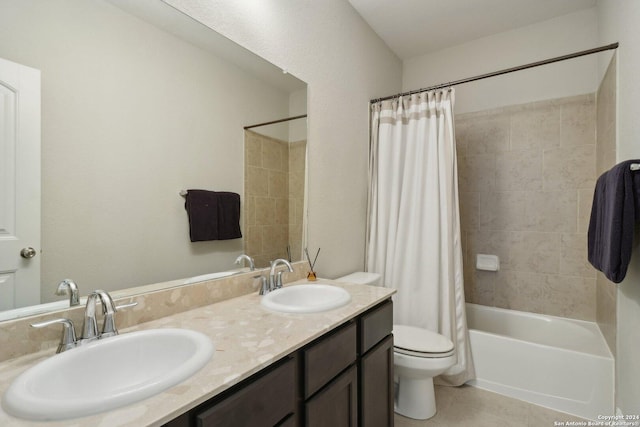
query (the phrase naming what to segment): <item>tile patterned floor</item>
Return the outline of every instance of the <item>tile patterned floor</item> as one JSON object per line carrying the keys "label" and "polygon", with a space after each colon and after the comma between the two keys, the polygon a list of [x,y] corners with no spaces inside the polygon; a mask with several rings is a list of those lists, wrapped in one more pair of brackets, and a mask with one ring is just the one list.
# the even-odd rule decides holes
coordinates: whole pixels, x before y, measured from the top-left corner
{"label": "tile patterned floor", "polygon": [[436,386],[436,401],[437,413],[432,419],[422,421],[406,418],[395,414],[395,427],[454,427],[462,426],[485,427],[493,426],[516,427],[552,427],[556,421],[585,421],[581,418],[565,414],[470,386],[452,387]]}

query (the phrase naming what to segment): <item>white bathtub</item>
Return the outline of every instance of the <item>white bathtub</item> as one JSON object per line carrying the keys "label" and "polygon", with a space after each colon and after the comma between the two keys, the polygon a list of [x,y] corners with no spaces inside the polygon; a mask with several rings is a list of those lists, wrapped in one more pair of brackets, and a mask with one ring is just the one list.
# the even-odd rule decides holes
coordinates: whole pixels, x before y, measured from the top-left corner
{"label": "white bathtub", "polygon": [[600,331],[595,322],[589,322],[478,305],[467,303],[467,320],[470,334],[471,348],[477,378],[468,384],[560,411],[589,419],[597,420],[598,415],[614,415],[614,360]]}

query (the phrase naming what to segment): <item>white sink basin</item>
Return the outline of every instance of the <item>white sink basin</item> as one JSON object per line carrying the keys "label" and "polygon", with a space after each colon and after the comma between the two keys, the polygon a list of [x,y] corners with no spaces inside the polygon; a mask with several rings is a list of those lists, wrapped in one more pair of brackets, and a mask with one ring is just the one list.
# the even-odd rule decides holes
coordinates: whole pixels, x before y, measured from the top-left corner
{"label": "white sink basin", "polygon": [[325,311],[340,307],[347,304],[351,301],[351,296],[345,289],[329,284],[317,283],[319,284],[305,284],[286,287],[275,290],[269,293],[262,298],[261,303],[265,308],[279,312],[298,313],[312,313]]}
{"label": "white sink basin", "polygon": [[208,337],[198,332],[182,329],[155,329],[124,334],[93,342],[51,357],[29,369],[16,378],[3,396],[2,405],[6,412],[17,417],[33,420],[60,420],[84,416],[114,409],[150,397],[183,381],[201,369],[211,358],[214,352],[214,345]]}

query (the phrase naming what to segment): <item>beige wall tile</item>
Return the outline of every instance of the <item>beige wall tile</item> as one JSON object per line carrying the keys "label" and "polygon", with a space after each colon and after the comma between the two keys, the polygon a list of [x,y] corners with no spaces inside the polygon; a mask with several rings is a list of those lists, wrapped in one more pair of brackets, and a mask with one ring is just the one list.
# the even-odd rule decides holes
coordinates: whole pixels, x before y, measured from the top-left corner
{"label": "beige wall tile", "polygon": [[267,169],[274,170],[278,170],[283,171],[288,165],[288,159],[285,164],[282,153],[282,148],[283,144],[267,137],[262,140],[262,151],[263,167]]}
{"label": "beige wall tile", "polygon": [[289,224],[290,220],[289,219],[289,198],[276,198],[275,201],[275,206],[274,210],[275,214],[275,224]]}
{"label": "beige wall tile", "polygon": [[496,192],[480,193],[479,208],[478,225],[480,229],[493,230],[515,231],[524,230],[526,223],[526,209],[528,193],[523,191],[511,191],[507,192]]}
{"label": "beige wall tile", "polygon": [[244,202],[242,212],[243,217],[243,221],[246,230],[246,226],[256,225],[255,206],[255,196],[246,196]]}
{"label": "beige wall tile", "polygon": [[456,123],[456,141],[465,148],[465,155],[472,156],[502,152],[509,150],[509,117],[502,115],[494,115],[466,120],[462,120],[461,123]]}
{"label": "beige wall tile", "polygon": [[268,172],[266,169],[250,166],[245,166],[245,196],[265,196],[268,191]]}
{"label": "beige wall tile", "polygon": [[497,275],[495,294],[495,303],[498,307],[531,312],[541,313],[543,308],[543,292],[542,279],[543,275],[535,273],[504,271]]}
{"label": "beige wall tile", "polygon": [[584,146],[564,147],[544,150],[543,154],[544,190],[570,190],[594,188],[595,182],[595,145],[586,145]]}
{"label": "beige wall tile", "polygon": [[560,274],[564,275],[575,276],[592,279],[596,277],[595,270],[588,261],[587,256],[587,237],[586,233],[564,233],[561,235]]}
{"label": "beige wall tile", "polygon": [[498,277],[501,273],[495,272],[477,271],[475,281],[475,285],[472,292],[473,303],[485,305],[494,305],[495,301],[495,290]]}
{"label": "beige wall tile", "polygon": [[253,132],[247,131],[245,133],[245,138],[244,142],[245,146],[245,165],[248,166],[262,167],[262,147],[261,138]]}
{"label": "beige wall tile", "polygon": [[536,108],[526,109],[512,114],[511,119],[511,150],[531,150],[551,148],[560,146],[560,112],[559,107],[552,105],[546,108],[542,106]]}
{"label": "beige wall tile", "polygon": [[475,275],[476,254],[488,254],[499,256],[501,270],[508,270],[512,269],[512,253],[513,241],[518,233],[512,232],[507,232],[484,230],[475,230],[467,232],[467,255],[469,266]]}
{"label": "beige wall tile", "polygon": [[596,114],[594,98],[590,97],[582,101],[563,104],[561,108],[561,146],[590,145],[595,145],[596,139]]}
{"label": "beige wall tile", "polygon": [[588,279],[579,277],[552,275],[546,275],[544,281],[545,313],[563,317],[570,317],[583,320],[596,321],[595,305],[596,279]]}
{"label": "beige wall tile", "polygon": [[[616,75],[616,54],[614,54],[597,93],[597,130],[596,153],[596,170],[598,175],[602,174],[616,163],[616,95],[617,86]],[[616,308],[617,300],[617,290],[616,285],[609,281],[601,272],[596,272],[596,320],[613,355],[616,356],[617,326]]]}
{"label": "beige wall tile", "polygon": [[482,193],[467,192],[463,193],[459,192],[459,198],[460,220],[462,230],[469,230],[477,228],[479,220],[479,202]]}
{"label": "beige wall tile", "polygon": [[491,154],[484,154],[471,157],[467,156],[458,159],[459,192],[482,192],[493,191],[495,188],[495,171],[496,163],[495,155]]}
{"label": "beige wall tile", "polygon": [[289,197],[289,180],[288,173],[280,171],[268,170],[268,193],[269,197],[280,198],[284,198]]}
{"label": "beige wall tile", "polygon": [[597,303],[596,312],[596,319],[611,352],[615,357],[616,351],[616,326],[617,322],[616,317],[616,285],[608,280],[601,272],[597,272],[596,285],[596,299]]}
{"label": "beige wall tile", "polygon": [[501,153],[496,154],[496,190],[542,190],[543,186],[542,174],[543,170],[541,150],[520,150]]}
{"label": "beige wall tile", "polygon": [[276,199],[268,197],[255,197],[256,223],[258,225],[272,225],[276,223],[275,217],[276,211]]}
{"label": "beige wall tile", "polygon": [[[547,296],[561,291],[543,284],[565,276],[581,280],[593,280],[593,270],[583,261],[586,250],[585,233],[587,229],[595,177],[596,146],[595,141],[595,102],[593,94],[502,108],[494,111],[466,114],[455,122],[458,151],[461,227],[465,233],[464,251],[465,295],[473,302],[535,312],[554,314],[562,310],[554,305],[547,311]],[[585,318],[595,311],[595,293],[586,293],[580,303],[568,304],[562,311],[568,317]],[[495,254],[500,257],[501,269],[498,273],[475,271],[475,258],[478,253]]]}
{"label": "beige wall tile", "polygon": [[512,233],[511,250],[510,268],[518,272],[543,273],[559,273],[560,233],[524,232],[521,233]]}
{"label": "beige wall tile", "polygon": [[580,233],[586,233],[588,230],[590,219],[594,192],[594,188],[586,189],[578,190],[578,210],[577,231]]}
{"label": "beige wall tile", "polygon": [[575,232],[577,227],[577,191],[567,191],[537,191],[527,192],[526,197],[525,228],[527,230],[545,232]]}

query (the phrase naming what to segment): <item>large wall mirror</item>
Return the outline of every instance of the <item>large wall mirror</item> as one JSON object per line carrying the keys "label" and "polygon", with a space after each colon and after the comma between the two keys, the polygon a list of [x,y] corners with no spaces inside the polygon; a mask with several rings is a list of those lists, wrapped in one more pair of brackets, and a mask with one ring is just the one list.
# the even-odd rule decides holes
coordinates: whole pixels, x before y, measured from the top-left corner
{"label": "large wall mirror", "polygon": [[[0,265],[0,310],[41,303],[64,302],[65,298],[54,294],[60,280],[73,278],[83,295],[96,288],[114,291],[163,282],[180,285],[186,278],[239,268],[233,261],[244,251],[258,250],[255,238],[190,243],[188,219],[180,192],[191,188],[240,193],[244,218],[255,214],[257,199],[245,206],[245,132],[291,143],[306,141],[306,120],[295,120],[274,131],[258,128],[245,131],[245,126],[306,114],[306,84],[158,0],[0,0],[0,59],[40,71],[41,175],[40,243],[20,242],[36,249],[35,259],[22,258],[14,263],[18,268],[40,265],[39,280],[24,284],[16,280],[11,267]],[[0,182],[0,212],[9,209],[6,200],[12,200],[6,181]],[[37,296],[27,301],[18,299],[16,289],[29,286],[37,288]],[[287,242],[294,261],[300,259],[302,241]],[[262,235],[261,248],[269,247],[272,239]],[[295,178],[304,192],[304,173]],[[0,123],[5,127],[7,114],[3,106]],[[304,237],[302,219],[297,236]],[[242,217],[243,236],[249,228]]]}

